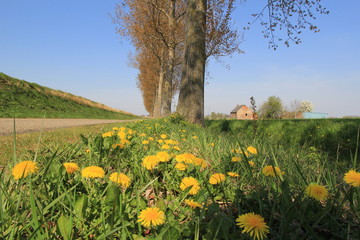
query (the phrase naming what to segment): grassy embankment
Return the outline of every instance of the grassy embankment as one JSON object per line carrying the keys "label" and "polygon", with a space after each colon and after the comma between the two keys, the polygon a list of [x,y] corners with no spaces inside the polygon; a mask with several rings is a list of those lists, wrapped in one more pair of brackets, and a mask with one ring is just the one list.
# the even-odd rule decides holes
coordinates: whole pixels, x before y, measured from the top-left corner
{"label": "grassy embankment", "polygon": [[41,86],[40,85],[13,78],[0,72],[0,118],[55,118],[82,118],[105,119],[131,119],[138,118],[138,116],[123,111],[117,110],[81,97],[75,96],[71,94]]}
{"label": "grassy embankment", "polygon": [[[28,160],[34,160],[38,168],[34,174],[16,180],[11,174],[12,167],[18,163],[20,159],[11,160],[2,171],[0,184],[2,193],[0,200],[3,207],[1,213],[0,238],[17,239],[41,238],[50,239],[223,239],[255,239],[237,225],[244,214],[253,213],[262,216],[264,221],[253,215],[246,215],[258,220],[245,223],[249,231],[259,235],[259,239],[360,239],[360,188],[346,182],[343,177],[352,169],[358,171],[358,136],[359,120],[283,121],[258,121],[255,132],[253,126],[254,122],[236,121],[208,121],[208,128],[203,129],[186,123],[174,116],[166,119],[128,123],[125,128],[116,128],[110,131],[106,130],[84,137],[78,144],[44,150],[39,154],[32,153]],[[157,207],[156,213],[145,216],[145,218],[155,217],[157,221],[151,222],[150,227],[139,218],[147,207]],[[67,162],[76,163],[80,168],[73,173],[68,173],[62,164]],[[184,180],[188,177],[193,177],[190,188],[184,188]],[[115,172],[126,174],[129,178],[111,178]],[[90,166],[96,166],[102,169],[92,168],[92,175],[83,170]],[[354,177],[356,183],[360,184],[360,177]]]}

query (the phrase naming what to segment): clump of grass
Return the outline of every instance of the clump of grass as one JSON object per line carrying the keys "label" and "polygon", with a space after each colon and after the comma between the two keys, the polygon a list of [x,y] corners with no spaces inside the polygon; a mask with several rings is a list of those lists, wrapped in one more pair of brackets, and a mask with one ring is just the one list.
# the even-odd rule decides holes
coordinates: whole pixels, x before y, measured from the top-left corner
{"label": "clump of grass", "polygon": [[[159,120],[133,122],[124,126],[100,131],[96,134],[81,137],[81,143],[59,148],[55,151],[43,152],[36,157],[37,172],[17,180],[10,173],[16,163],[9,163],[1,174],[0,201],[2,205],[0,232],[3,238],[92,239],[247,239],[359,239],[360,195],[359,188],[344,181],[344,175],[350,168],[346,165],[337,166],[335,162],[329,161],[328,154],[315,147],[287,146],[268,138],[239,136],[235,134],[213,132],[187,123],[175,116]],[[62,165],[69,162],[75,163],[80,169],[72,173]],[[352,169],[358,170],[353,158]],[[356,180],[357,175],[351,175]]]}

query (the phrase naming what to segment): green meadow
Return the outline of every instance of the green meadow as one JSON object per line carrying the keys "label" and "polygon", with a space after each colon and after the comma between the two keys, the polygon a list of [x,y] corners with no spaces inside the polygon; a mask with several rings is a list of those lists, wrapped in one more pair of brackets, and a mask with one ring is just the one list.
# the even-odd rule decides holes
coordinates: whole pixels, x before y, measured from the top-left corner
{"label": "green meadow", "polygon": [[322,120],[233,121],[229,120],[207,121],[204,128],[189,124],[176,114],[163,119],[138,121],[119,125],[110,125],[80,131],[67,129],[68,133],[55,132],[61,138],[71,137],[72,141],[51,140],[46,142],[44,133],[21,145],[23,149],[32,144],[32,149],[23,154],[16,149],[21,143],[21,135],[16,136],[17,141],[8,139],[8,147],[18,154],[10,154],[2,166],[0,174],[0,239],[207,239],[360,239],[360,177],[358,160],[359,132],[360,121],[355,119]]}

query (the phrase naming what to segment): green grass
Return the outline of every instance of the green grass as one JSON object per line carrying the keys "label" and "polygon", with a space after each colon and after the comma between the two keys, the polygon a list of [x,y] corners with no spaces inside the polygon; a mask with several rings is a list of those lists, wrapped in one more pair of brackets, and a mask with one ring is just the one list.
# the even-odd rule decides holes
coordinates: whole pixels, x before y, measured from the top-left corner
{"label": "green grass", "polygon": [[[70,145],[76,144],[82,140],[78,137],[82,134],[88,137],[99,132],[108,130],[115,126],[119,126],[119,123],[112,123],[110,124],[102,124],[90,126],[84,126],[42,131],[20,134],[16,134],[16,156],[18,161],[24,161],[33,158],[36,152],[39,154],[48,152],[52,149],[64,148]],[[14,135],[8,135],[6,136],[1,136],[0,141],[0,152],[2,153],[0,156],[0,164],[6,164],[14,158]]]}
{"label": "green grass", "polygon": [[[165,119],[141,121],[129,123],[126,128],[104,129],[94,134],[83,135],[78,143],[42,150],[37,154],[31,153],[26,160],[34,160],[39,168],[38,172],[27,177],[16,180],[11,175],[12,168],[21,160],[17,159],[8,162],[0,174],[0,205],[0,238],[9,239],[203,239],[253,239],[236,224],[236,220],[240,215],[252,212],[261,216],[269,227],[269,233],[265,234],[267,239],[360,239],[360,189],[349,185],[343,179],[345,173],[352,169],[359,171],[356,156],[338,161],[329,156],[329,153],[315,146],[311,142],[288,144],[276,135],[282,135],[285,128],[272,128],[274,137],[268,137],[268,130],[271,124],[265,128],[258,127],[255,134],[251,125],[238,129],[232,126],[237,123],[221,124],[215,127],[218,122],[210,122],[208,129],[188,124],[178,117],[171,116]],[[164,223],[148,228],[138,223],[138,215],[148,207],[156,207],[165,213]],[[99,166],[105,170],[105,176],[100,178],[83,178],[80,170],[70,175],[61,164],[66,162],[77,163],[81,169],[90,166]],[[171,156],[167,162],[159,162],[153,170],[148,170],[142,165],[144,158],[165,151]],[[319,201],[309,196],[305,190],[311,182],[325,187],[328,192],[328,197]],[[187,170],[181,171],[176,168],[179,154],[190,153],[207,163],[205,169],[197,165],[195,160],[188,157]],[[199,182],[200,190],[194,195],[190,195],[188,189],[180,190],[180,183],[184,177],[193,177]],[[109,176],[115,172],[122,172],[131,178],[130,186],[125,188],[110,181]],[[265,176],[263,170],[266,165],[280,168],[283,173],[272,176]],[[210,184],[209,179],[215,173],[225,174],[225,180],[217,184]],[[201,204],[202,208],[191,209],[184,201],[191,199]],[[246,150],[250,146],[257,148],[257,154],[251,154]],[[239,177],[228,177],[227,172],[237,173]],[[242,161],[232,162],[233,157],[240,157]],[[293,137],[297,136],[299,132],[293,131]],[[342,154],[350,156],[345,152],[338,155],[339,160]],[[174,141],[165,143],[170,139]]]}
{"label": "green grass", "polygon": [[83,98],[59,91],[47,88],[34,83],[31,83],[13,78],[2,73],[0,73],[0,117],[5,118],[10,118],[14,117],[21,118],[85,118],[112,119],[133,119],[139,117],[132,114],[110,108],[104,105]]}
{"label": "green grass", "polygon": [[[237,135],[241,138],[251,138],[264,139],[284,145],[298,147],[315,147],[329,154],[330,159],[338,159],[339,155],[344,159],[348,159],[354,157],[358,144],[358,138],[360,127],[360,119],[299,119],[295,120],[260,120],[256,121],[246,120],[206,120],[207,129],[214,131]],[[359,159],[359,151],[357,151],[357,156]]]}

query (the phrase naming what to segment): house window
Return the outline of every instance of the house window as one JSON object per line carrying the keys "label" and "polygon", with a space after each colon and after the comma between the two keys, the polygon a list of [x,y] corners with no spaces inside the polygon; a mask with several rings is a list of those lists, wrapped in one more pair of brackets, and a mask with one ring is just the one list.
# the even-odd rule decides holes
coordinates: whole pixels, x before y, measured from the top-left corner
{"label": "house window", "polygon": [[245,115],[246,116],[248,116],[247,112]]}

